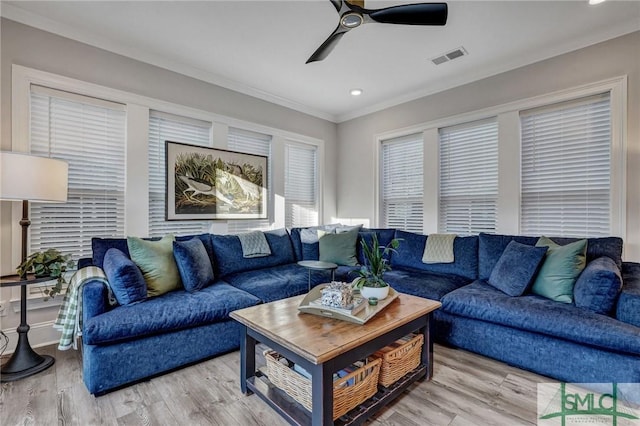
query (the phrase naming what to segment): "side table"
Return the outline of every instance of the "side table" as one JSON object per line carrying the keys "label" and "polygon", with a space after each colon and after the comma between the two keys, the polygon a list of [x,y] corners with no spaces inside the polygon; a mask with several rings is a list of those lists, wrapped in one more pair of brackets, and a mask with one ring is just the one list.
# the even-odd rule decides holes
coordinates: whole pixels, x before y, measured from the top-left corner
{"label": "side table", "polygon": [[41,278],[35,278],[31,275],[26,279],[21,281],[18,275],[4,276],[0,278],[0,287],[4,287],[21,286],[21,319],[20,324],[17,329],[18,336],[18,340],[15,351],[9,360],[1,367],[0,374],[0,382],[8,382],[22,379],[45,370],[54,364],[55,359],[48,355],[39,355],[32,349],[28,340],[28,332],[30,328],[27,322],[27,286],[33,284],[40,283],[53,280],[49,277]]}
{"label": "side table", "polygon": [[335,270],[337,269],[338,265],[334,263],[321,261],[309,260],[301,261],[297,262],[297,264],[307,269],[308,269],[308,289],[311,290],[311,274],[313,270],[327,270],[331,271],[331,281],[335,281]]}

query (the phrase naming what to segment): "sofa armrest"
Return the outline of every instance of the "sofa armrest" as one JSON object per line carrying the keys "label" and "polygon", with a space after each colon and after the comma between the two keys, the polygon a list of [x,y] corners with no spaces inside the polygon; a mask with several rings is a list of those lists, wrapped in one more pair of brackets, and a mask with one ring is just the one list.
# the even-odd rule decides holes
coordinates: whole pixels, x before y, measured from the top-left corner
{"label": "sofa armrest", "polygon": [[630,262],[623,262],[622,268],[623,286],[617,303],[616,318],[621,321],[640,327],[640,263]]}
{"label": "sofa armrest", "polygon": [[85,323],[90,318],[97,316],[110,310],[110,305],[108,299],[108,291],[106,286],[101,282],[97,280],[92,280],[84,283],[82,290],[82,299],[83,307],[82,305],[83,323]]}

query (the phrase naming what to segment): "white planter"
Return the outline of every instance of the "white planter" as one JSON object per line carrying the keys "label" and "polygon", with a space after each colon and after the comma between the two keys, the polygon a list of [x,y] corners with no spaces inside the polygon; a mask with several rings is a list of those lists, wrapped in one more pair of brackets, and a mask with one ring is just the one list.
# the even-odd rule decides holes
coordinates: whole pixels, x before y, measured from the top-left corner
{"label": "white planter", "polygon": [[359,290],[362,296],[367,299],[374,297],[379,300],[383,300],[388,296],[390,287],[389,286],[381,287],[368,287],[364,286]]}

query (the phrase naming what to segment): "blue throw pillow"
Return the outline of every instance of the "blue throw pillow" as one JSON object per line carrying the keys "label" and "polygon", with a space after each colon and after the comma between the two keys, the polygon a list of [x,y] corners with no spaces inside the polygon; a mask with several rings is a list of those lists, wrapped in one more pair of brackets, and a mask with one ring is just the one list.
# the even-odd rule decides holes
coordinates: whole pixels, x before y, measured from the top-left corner
{"label": "blue throw pillow", "polygon": [[547,247],[535,247],[519,243],[515,241],[511,241],[507,246],[492,271],[488,281],[489,284],[498,289],[511,296],[522,296],[533,281],[538,269],[544,258],[547,251]]}
{"label": "blue throw pillow", "polygon": [[200,239],[196,238],[185,241],[173,241],[173,253],[183,285],[187,291],[192,292],[198,291],[211,284],[214,280],[214,274],[211,262],[204,245]]}
{"label": "blue throw pillow", "polygon": [[135,263],[120,250],[116,248],[111,248],[106,251],[103,261],[103,269],[116,299],[120,305],[126,305],[145,300],[147,295],[147,286],[141,271]]}
{"label": "blue throw pillow", "polygon": [[608,257],[601,257],[590,262],[582,272],[576,282],[574,289],[574,298],[576,306],[590,310],[596,313],[608,315],[611,312],[617,299],[622,287],[622,280],[620,272],[614,260]]}

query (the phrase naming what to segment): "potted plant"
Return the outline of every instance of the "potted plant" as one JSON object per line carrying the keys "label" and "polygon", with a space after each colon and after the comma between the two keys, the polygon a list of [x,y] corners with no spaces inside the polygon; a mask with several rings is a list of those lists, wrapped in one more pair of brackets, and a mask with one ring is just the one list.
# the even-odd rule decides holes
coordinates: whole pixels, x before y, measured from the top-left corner
{"label": "potted plant", "polygon": [[16,271],[21,277],[29,273],[33,272],[37,278],[50,277],[56,279],[56,284],[49,289],[44,289],[45,301],[49,297],[53,297],[61,292],[63,284],[67,284],[63,273],[69,268],[73,268],[74,264],[69,254],[64,255],[59,251],[55,249],[48,249],[48,250],[34,253],[29,256],[17,267]]}
{"label": "potted plant", "polygon": [[365,262],[361,269],[357,272],[359,276],[353,282],[354,288],[359,289],[362,296],[367,299],[374,298],[381,300],[387,297],[389,292],[389,285],[384,280],[384,276],[385,272],[391,270],[388,259],[388,255],[399,247],[400,240],[395,238],[386,246],[381,246],[377,238],[376,234],[373,234],[371,247],[368,246],[364,240],[361,241]]}

